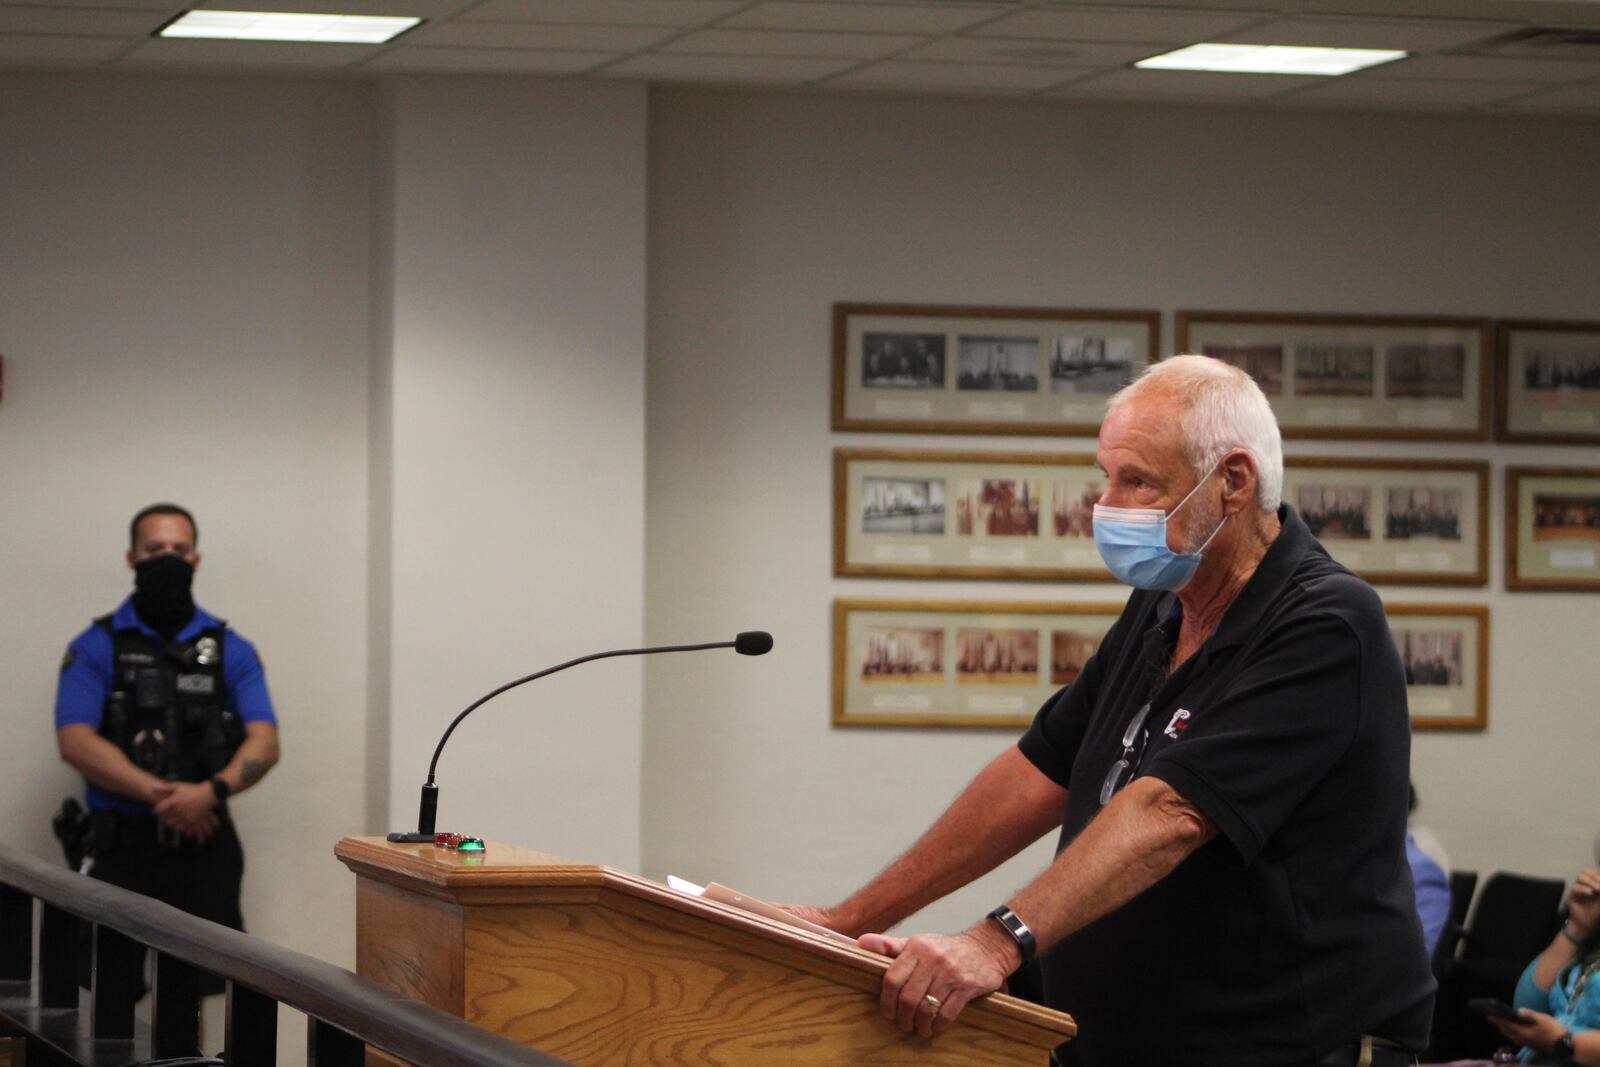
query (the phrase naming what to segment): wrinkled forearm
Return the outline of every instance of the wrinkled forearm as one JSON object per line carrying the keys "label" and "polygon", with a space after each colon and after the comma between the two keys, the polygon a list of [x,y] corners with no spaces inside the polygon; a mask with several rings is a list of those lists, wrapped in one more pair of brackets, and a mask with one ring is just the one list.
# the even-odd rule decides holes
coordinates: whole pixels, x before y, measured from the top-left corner
{"label": "wrinkled forearm", "polygon": [[1150,777],[1137,779],[1121,791],[1039,877],[1012,898],[1011,906],[1035,934],[1040,952],[1123,905],[1167,875],[1218,832],[1215,825],[1164,782]]}

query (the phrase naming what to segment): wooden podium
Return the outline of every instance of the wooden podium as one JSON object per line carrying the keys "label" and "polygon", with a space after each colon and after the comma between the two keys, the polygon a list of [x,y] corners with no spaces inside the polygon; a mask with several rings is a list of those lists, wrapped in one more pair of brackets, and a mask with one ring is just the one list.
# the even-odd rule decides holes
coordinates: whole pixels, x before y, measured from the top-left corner
{"label": "wooden podium", "polygon": [[492,842],[478,855],[352,836],[339,842],[335,855],[357,875],[357,971],[368,978],[582,1067],[803,1067],[835,1065],[1045,1066],[1049,1050],[1075,1034],[1075,1023],[1064,1014],[996,993],[968,1006],[951,1029],[932,1041],[901,1032],[878,1014],[878,992],[888,959],[717,903],[688,896],[634,875]]}

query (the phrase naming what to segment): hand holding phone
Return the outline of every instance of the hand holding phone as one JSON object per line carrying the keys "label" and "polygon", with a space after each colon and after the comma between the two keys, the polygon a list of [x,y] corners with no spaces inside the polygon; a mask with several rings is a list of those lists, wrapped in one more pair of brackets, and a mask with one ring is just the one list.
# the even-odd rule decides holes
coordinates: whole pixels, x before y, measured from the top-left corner
{"label": "hand holding phone", "polygon": [[1500,1017],[1519,1021],[1521,1017],[1519,1010],[1496,998],[1486,997],[1468,999],[1468,1006],[1486,1017]]}

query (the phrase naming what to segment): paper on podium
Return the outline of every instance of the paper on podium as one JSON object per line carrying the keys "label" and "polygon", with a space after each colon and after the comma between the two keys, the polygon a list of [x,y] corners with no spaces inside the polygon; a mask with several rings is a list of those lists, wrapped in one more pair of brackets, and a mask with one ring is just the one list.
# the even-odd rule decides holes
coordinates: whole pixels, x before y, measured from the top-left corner
{"label": "paper on podium", "polygon": [[855,939],[821,925],[799,917],[763,900],[745,895],[715,882],[702,886],[670,874],[667,879],[668,886],[677,891],[738,908],[771,920],[795,927],[844,945],[859,947]]}

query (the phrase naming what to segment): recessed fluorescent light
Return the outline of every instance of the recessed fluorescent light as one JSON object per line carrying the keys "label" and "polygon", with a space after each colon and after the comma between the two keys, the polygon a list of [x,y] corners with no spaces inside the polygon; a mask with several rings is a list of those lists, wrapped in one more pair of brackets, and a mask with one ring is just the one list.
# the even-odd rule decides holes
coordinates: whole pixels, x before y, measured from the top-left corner
{"label": "recessed fluorescent light", "polygon": [[386,42],[423,21],[415,17],[367,16],[352,15],[205,10],[191,10],[162,28],[158,35],[163,37],[238,40],[377,44]]}
{"label": "recessed fluorescent light", "polygon": [[1202,43],[1139,61],[1134,64],[1137,68],[1243,73],[1258,73],[1335,76],[1404,58],[1409,53],[1396,50],[1209,43]]}

